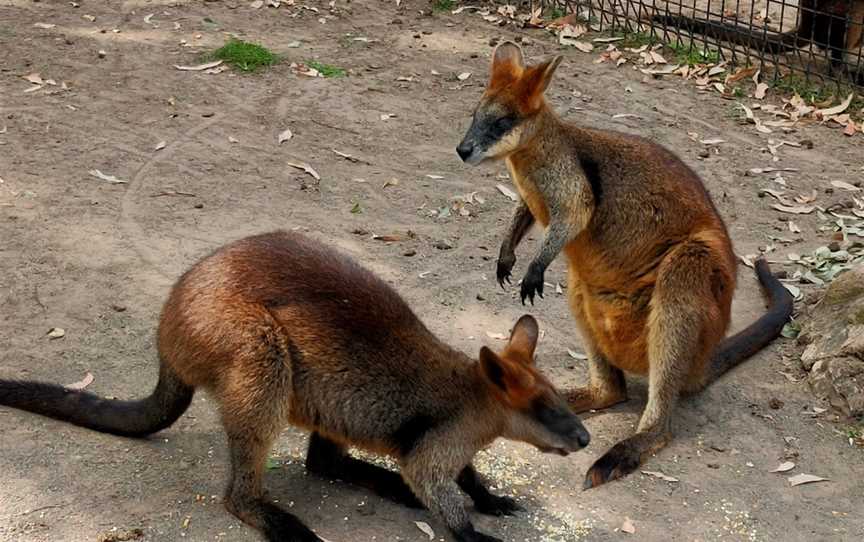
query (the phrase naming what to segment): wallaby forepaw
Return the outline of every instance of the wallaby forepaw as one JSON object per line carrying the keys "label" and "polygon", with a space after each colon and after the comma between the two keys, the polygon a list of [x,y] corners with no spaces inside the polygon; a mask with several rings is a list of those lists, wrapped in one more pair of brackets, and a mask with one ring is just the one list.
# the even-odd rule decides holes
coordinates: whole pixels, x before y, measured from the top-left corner
{"label": "wallaby forepaw", "polygon": [[482,514],[494,516],[510,516],[524,509],[513,499],[505,496],[494,496],[479,502],[475,501],[475,509]]}
{"label": "wallaby forepaw", "polygon": [[511,284],[511,273],[515,263],[515,258],[509,258],[506,257],[498,259],[496,272],[497,280],[502,289],[504,288],[505,280],[507,284]]}
{"label": "wallaby forepaw", "polygon": [[544,277],[544,270],[539,270],[536,266],[531,265],[522,281],[520,294],[523,306],[527,297],[533,306],[534,303],[535,294],[542,298],[543,298]]}
{"label": "wallaby forepaw", "polygon": [[594,463],[587,473],[583,485],[583,489],[590,489],[604,484],[608,482],[625,476],[635,471],[640,466],[640,455],[638,451],[626,445],[626,443],[618,443]]}

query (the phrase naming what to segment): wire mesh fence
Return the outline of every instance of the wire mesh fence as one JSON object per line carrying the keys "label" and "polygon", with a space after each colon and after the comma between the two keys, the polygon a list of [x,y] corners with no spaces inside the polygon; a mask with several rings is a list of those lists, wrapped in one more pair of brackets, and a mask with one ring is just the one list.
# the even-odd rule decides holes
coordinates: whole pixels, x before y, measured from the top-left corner
{"label": "wire mesh fence", "polygon": [[864,86],[864,0],[541,0],[545,8],[564,13],[575,13],[590,21],[594,30],[638,34],[686,48],[692,53],[711,54],[740,65],[753,65],[777,79],[792,76],[821,83],[832,81],[838,84]]}

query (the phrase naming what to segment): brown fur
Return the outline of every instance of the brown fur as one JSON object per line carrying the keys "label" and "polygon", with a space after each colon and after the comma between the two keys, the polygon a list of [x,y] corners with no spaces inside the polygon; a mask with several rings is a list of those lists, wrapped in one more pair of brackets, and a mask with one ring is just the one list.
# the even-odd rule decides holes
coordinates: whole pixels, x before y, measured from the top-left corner
{"label": "brown fur", "polygon": [[[160,380],[152,396],[139,402],[112,403],[91,394],[39,383],[0,381],[0,405],[13,406],[98,430],[139,437],[170,425],[185,409],[195,388],[206,388],[216,399],[230,446],[232,466],[225,502],[230,511],[274,541],[316,541],[320,539],[297,518],[267,500],[261,482],[266,456],[279,433],[288,423],[312,431],[306,467],[312,472],[364,485],[386,497],[414,506],[426,506],[442,518],[459,541],[491,542],[498,539],[476,532],[462,503],[460,488],[470,495],[479,511],[497,515],[514,513],[518,508],[513,500],[491,494],[470,466],[474,454],[500,436],[528,442],[543,450],[565,454],[587,445],[589,434],[532,360],[538,335],[537,322],[528,315],[518,321],[507,347],[499,355],[484,347],[477,362],[439,341],[422,323],[394,290],[351,260],[298,234],[279,232],[247,238],[225,246],[192,267],[174,286],[163,310],[158,333]],[[348,457],[348,445],[396,458],[404,481],[397,474]]]}
{"label": "brown fur", "polygon": [[[736,274],[736,261],[727,231],[698,176],[669,151],[644,139],[619,133],[583,128],[562,122],[546,104],[541,95],[561,58],[532,67],[525,66],[518,46],[508,42],[495,50],[489,84],[476,110],[473,123],[457,150],[466,162],[476,163],[485,159],[504,158],[522,200],[502,246],[498,266],[498,282],[508,281],[515,259],[514,249],[535,219],[545,228],[543,245],[531,261],[521,287],[522,301],[543,295],[544,271],[558,253],[565,252],[569,263],[568,299],[589,354],[590,386],[569,392],[570,403],[577,411],[604,408],[626,399],[624,371],[649,378],[649,398],[636,435],[618,444],[593,465],[585,481],[589,488],[634,470],[645,456],[661,448],[670,438],[671,414],[680,392],[696,390],[775,337],[792,308],[789,296],[761,261],[760,276],[776,308],[718,351],[728,327]],[[722,363],[713,361],[721,353]]]}

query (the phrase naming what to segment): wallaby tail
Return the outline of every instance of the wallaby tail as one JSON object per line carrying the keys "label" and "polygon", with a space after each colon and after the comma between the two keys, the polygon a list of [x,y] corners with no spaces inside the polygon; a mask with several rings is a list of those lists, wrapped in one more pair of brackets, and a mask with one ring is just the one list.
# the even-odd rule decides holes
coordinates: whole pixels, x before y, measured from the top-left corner
{"label": "wallaby tail", "polygon": [[779,54],[793,50],[799,46],[797,34],[781,34],[765,29],[745,27],[734,23],[687,17],[682,15],[670,14],[654,14],[653,20],[662,24],[730,43],[747,47],[764,52]]}
{"label": "wallaby tail", "polygon": [[759,260],[755,262],[756,273],[764,292],[768,298],[768,311],[745,329],[721,342],[709,368],[708,382],[715,380],[729,370],[756,353],[766,346],[780,334],[784,325],[792,314],[793,306],[793,297],[773,274],[765,260]]}
{"label": "wallaby tail", "polygon": [[41,382],[0,380],[0,405],[16,408],[105,433],[129,437],[143,437],[169,427],[185,412],[191,402],[195,389],[183,383],[173,371],[163,365],[160,369],[159,379],[155,389],[150,396],[139,400],[126,401],[103,398],[88,392],[68,389],[59,385]]}

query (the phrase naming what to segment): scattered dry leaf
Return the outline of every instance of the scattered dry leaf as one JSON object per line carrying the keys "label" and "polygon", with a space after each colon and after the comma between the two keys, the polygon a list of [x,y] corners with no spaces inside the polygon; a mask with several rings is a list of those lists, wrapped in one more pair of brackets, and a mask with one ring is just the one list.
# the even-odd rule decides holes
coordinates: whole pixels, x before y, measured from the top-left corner
{"label": "scattered dry leaf", "polygon": [[87,171],[92,176],[96,177],[102,180],[115,184],[127,184],[127,181],[118,178],[112,175],[105,174],[98,169],[97,169]]}
{"label": "scattered dry leaf", "polygon": [[856,192],[861,190],[860,188],[853,185],[849,183],[842,181],[831,181],[831,185],[837,188],[840,188],[852,192]]}
{"label": "scattered dry leaf", "polygon": [[820,116],[824,118],[842,113],[848,108],[851,103],[855,93],[850,93],[846,99],[840,104],[834,107],[823,109],[818,109],[814,112],[816,116]]}
{"label": "scattered dry leaf", "polygon": [[80,381],[70,384],[66,385],[65,388],[73,390],[82,390],[91,384],[94,380],[94,376],[88,372]]}
{"label": "scattered dry leaf", "polygon": [[781,212],[795,214],[810,214],[815,210],[815,206],[807,206],[803,205],[789,206],[778,204],[773,204],[771,207]]}
{"label": "scattered dry leaf", "polygon": [[755,90],[754,94],[754,98],[758,100],[763,100],[766,96],[769,86],[764,83],[758,83]]}
{"label": "scattered dry leaf", "polygon": [[642,470],[642,474],[648,475],[669,482],[679,482],[679,480],[673,477],[664,474],[664,473],[656,471],[648,471]]}
{"label": "scattered dry leaf", "polygon": [[61,338],[65,336],[65,330],[62,328],[52,328],[47,332],[47,337],[52,340]]}
{"label": "scattered dry leaf", "polygon": [[186,71],[200,71],[207,70],[213,68],[222,64],[223,62],[222,60],[218,60],[202,64],[189,66],[179,65],[173,65],[177,70]]}
{"label": "scattered dry leaf", "polygon": [[320,176],[317,171],[308,164],[301,162],[297,163],[288,161],[286,164],[292,167],[303,170],[317,181],[320,181]]}
{"label": "scattered dry leaf", "polygon": [[518,197],[516,193],[511,190],[511,189],[504,185],[499,183],[500,184],[496,184],[496,188],[504,195],[514,202],[518,201]]}
{"label": "scattered dry leaf", "polygon": [[784,462],[774,469],[769,472],[776,473],[782,473],[787,472],[795,468],[795,463],[791,462]]}
{"label": "scattered dry leaf", "polygon": [[634,534],[636,531],[635,527],[631,519],[625,516],[623,523],[620,528],[621,532],[629,534]]}
{"label": "scattered dry leaf", "polygon": [[420,521],[414,521],[417,528],[429,537],[429,540],[433,540],[435,538],[435,534],[433,530],[430,525],[424,522]]}
{"label": "scattered dry leaf", "polygon": [[486,334],[489,338],[497,340],[507,340],[510,338],[505,334],[487,331]]}
{"label": "scattered dry leaf", "polygon": [[286,141],[290,140],[293,136],[293,132],[288,128],[286,128],[286,129],[279,133],[278,136],[278,144],[281,144]]}
{"label": "scattered dry leaf", "polygon": [[587,360],[588,356],[582,353],[579,353],[573,350],[568,349],[567,351],[568,355],[574,359],[581,360]]}
{"label": "scattered dry leaf", "polygon": [[794,487],[799,485],[818,482],[827,481],[831,481],[826,478],[821,477],[809,474],[804,474],[802,473],[788,478],[790,485]]}
{"label": "scattered dry leaf", "polygon": [[35,23],[33,26],[37,28],[44,29],[51,29],[56,27],[56,24],[47,23],[43,23],[39,22],[40,23]]}
{"label": "scattered dry leaf", "polygon": [[165,141],[161,141],[154,147],[154,151],[158,151],[163,149],[167,146],[167,142]]}
{"label": "scattered dry leaf", "polygon": [[457,79],[461,81],[464,81],[471,77],[472,73],[470,72],[463,72],[457,75]]}

